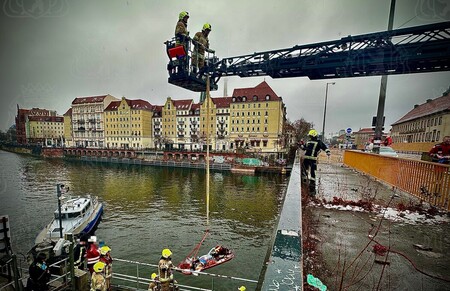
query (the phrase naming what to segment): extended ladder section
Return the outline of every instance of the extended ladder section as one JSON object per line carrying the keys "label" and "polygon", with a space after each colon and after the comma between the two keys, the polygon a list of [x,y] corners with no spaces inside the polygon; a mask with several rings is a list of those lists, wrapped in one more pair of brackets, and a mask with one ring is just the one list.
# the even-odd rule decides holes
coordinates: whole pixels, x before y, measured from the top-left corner
{"label": "extended ladder section", "polygon": [[[332,41],[305,45],[298,45],[291,48],[261,52],[257,52],[252,54],[226,58],[213,63],[209,62],[208,70],[211,75],[211,88],[217,88],[217,81],[223,76],[238,76],[242,77],[267,76],[274,78],[307,77],[311,79],[322,79],[416,73],[446,71],[450,70],[450,22],[442,22],[433,24],[347,37]],[[169,82],[175,84],[173,75],[169,69]],[[192,86],[181,86],[187,89],[195,91]]]}

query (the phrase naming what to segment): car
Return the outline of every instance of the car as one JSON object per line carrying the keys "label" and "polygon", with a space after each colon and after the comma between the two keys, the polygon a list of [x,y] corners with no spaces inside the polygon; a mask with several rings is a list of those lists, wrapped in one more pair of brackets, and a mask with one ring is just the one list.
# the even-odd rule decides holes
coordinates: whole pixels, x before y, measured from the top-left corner
{"label": "car", "polygon": [[398,156],[397,152],[390,147],[388,146],[381,146],[379,149],[379,154],[381,155],[393,157],[398,157]]}

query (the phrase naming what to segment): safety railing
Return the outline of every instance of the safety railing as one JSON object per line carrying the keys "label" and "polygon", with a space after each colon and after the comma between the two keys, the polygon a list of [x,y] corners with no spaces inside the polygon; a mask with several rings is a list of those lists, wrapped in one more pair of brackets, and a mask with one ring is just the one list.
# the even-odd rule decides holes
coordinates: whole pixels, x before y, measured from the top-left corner
{"label": "safety railing", "polygon": [[345,151],[343,160],[344,164],[364,173],[368,174],[395,187],[413,195],[422,200],[442,209],[450,210],[449,200],[450,192],[450,165],[447,165],[423,161],[391,157],[357,151]]}
{"label": "safety railing", "polygon": [[[152,280],[149,275],[154,272],[157,273],[158,265],[129,260],[114,258],[114,264],[112,278],[112,285],[119,287],[132,287],[136,290],[147,290],[148,286]],[[190,290],[203,291],[210,291],[214,290],[215,278],[227,279],[232,280],[240,281],[244,283],[249,283],[255,286],[258,282],[254,280],[236,277],[223,275],[204,272],[196,272],[198,275],[211,277],[211,287],[210,289],[199,287],[185,285],[178,283],[176,284],[180,290],[185,290],[192,291]],[[182,270],[175,267],[174,270]]]}

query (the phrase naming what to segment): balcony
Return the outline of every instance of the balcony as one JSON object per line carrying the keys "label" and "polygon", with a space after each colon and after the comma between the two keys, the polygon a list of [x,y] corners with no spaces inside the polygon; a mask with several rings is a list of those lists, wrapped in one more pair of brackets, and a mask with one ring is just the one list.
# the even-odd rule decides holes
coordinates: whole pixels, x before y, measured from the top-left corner
{"label": "balcony", "polygon": [[180,120],[178,122],[179,125],[184,125],[184,121]]}
{"label": "balcony", "polygon": [[224,125],[225,124],[225,120],[219,120],[219,122],[218,120],[219,124]]}
{"label": "balcony", "polygon": [[196,125],[197,123],[197,121],[193,120],[195,121],[191,121],[191,124]]}
{"label": "balcony", "polygon": [[156,121],[155,120],[154,125],[158,126],[162,123],[160,121]]}
{"label": "balcony", "polygon": [[218,128],[218,129],[221,133],[225,132],[226,129],[221,127]]}
{"label": "balcony", "polygon": [[91,123],[96,123],[96,120],[94,119],[89,119],[88,122]]}
{"label": "balcony", "polygon": [[153,129],[157,132],[158,132],[162,129],[157,127],[156,127]]}
{"label": "balcony", "polygon": [[83,131],[84,132],[85,131],[85,127],[79,127],[74,130],[76,131]]}
{"label": "balcony", "polygon": [[85,122],[85,120],[78,120],[77,123],[80,124],[84,124]]}

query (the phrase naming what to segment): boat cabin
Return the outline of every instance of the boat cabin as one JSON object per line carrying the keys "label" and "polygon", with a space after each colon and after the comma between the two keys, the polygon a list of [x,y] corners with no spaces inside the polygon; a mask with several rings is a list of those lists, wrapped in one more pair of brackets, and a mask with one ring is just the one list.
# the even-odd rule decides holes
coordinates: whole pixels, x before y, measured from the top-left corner
{"label": "boat cabin", "polygon": [[[61,215],[63,220],[66,219],[73,219],[78,218],[83,216],[88,212],[91,207],[91,203],[90,199],[84,198],[76,198],[74,199],[70,199],[63,203],[61,207]],[[57,209],[54,213],[54,216],[57,221],[59,218],[59,213]]]}

